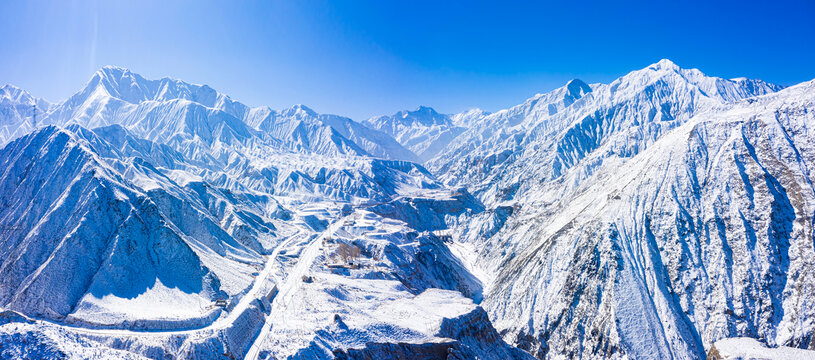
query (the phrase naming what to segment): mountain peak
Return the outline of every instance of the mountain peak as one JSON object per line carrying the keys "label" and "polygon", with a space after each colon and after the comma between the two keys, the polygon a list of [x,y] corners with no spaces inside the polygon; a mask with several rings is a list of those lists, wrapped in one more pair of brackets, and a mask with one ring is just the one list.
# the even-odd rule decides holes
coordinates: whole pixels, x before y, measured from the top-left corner
{"label": "mountain peak", "polygon": [[414,110],[404,110],[400,111],[393,115],[393,119],[394,118],[410,119],[411,121],[428,122],[434,122],[436,118],[440,116],[440,115],[436,110],[431,107],[425,106],[419,106]]}
{"label": "mountain peak", "polygon": [[112,79],[120,79],[126,76],[130,77],[134,76],[138,76],[138,74],[132,72],[127,68],[116,66],[110,65],[106,65],[96,71],[95,75],[101,78]]}
{"label": "mountain peak", "polygon": [[434,108],[426,106],[420,106],[415,110],[412,112],[417,113],[421,113],[438,114],[436,110]]}
{"label": "mountain peak", "polygon": [[14,85],[7,84],[0,87],[0,98],[8,98],[13,99],[19,101],[23,97],[27,96],[28,94],[26,91]]}
{"label": "mountain peak", "polygon": [[81,93],[88,95],[96,91],[119,99],[134,104],[144,101],[169,101],[179,99],[192,101],[208,107],[216,108],[227,112],[236,117],[241,117],[247,110],[246,106],[233,100],[227,96],[218,92],[209,86],[191,83],[168,77],[164,77],[157,79],[147,79],[135,72],[123,67],[108,65],[99,69],[94,75]]}
{"label": "mountain peak", "polygon": [[102,67],[97,71],[106,72],[113,72],[111,71],[120,72],[129,72],[131,71],[127,68],[123,67],[114,65],[106,65]]}
{"label": "mountain peak", "polygon": [[297,104],[293,106],[283,111],[282,111],[281,115],[286,116],[300,116],[317,117],[318,115],[314,110],[302,104]]}
{"label": "mountain peak", "polygon": [[448,117],[439,113],[431,107],[425,106],[420,106],[413,111],[403,110],[398,112],[392,116],[393,119],[400,118],[410,122],[416,122],[428,125],[433,124],[441,124],[449,121]]}
{"label": "mountain peak", "polygon": [[566,87],[568,91],[569,95],[577,99],[581,97],[587,93],[592,92],[591,87],[580,79],[573,79],[567,83]]}
{"label": "mountain peak", "polygon": [[36,98],[24,89],[11,84],[7,84],[0,87],[0,100],[5,99],[17,103],[28,105],[36,105],[44,109],[49,107],[52,104],[42,99]]}
{"label": "mountain peak", "polygon": [[12,84],[6,84],[1,87],[0,86],[0,91],[7,91],[5,92],[14,91],[25,91],[22,89]]}
{"label": "mountain peak", "polygon": [[676,64],[668,59],[662,59],[659,61],[649,66],[648,69],[653,70],[678,70],[681,68]]}
{"label": "mountain peak", "polygon": [[148,99],[141,84],[147,81],[137,74],[132,72],[128,69],[110,65],[106,65],[95,72],[92,78],[86,86],[86,92],[99,90],[106,94],[132,103],[136,103]]}

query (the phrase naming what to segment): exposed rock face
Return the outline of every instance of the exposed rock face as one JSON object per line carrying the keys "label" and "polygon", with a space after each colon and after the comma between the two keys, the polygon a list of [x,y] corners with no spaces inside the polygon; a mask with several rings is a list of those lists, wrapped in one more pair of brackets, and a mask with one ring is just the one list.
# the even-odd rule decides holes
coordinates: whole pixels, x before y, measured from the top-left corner
{"label": "exposed rock face", "polygon": [[456,339],[465,346],[461,349],[452,353],[456,354],[453,359],[481,358],[488,359],[531,359],[530,355],[516,348],[505,346],[503,341],[492,325],[485,311],[478,307],[471,312],[455,318],[443,319],[437,336]]}
{"label": "exposed rock face", "polygon": [[466,214],[474,214],[484,211],[483,205],[463,188],[450,194],[445,193],[440,196],[401,197],[384,203],[376,203],[364,206],[370,211],[385,217],[403,221],[416,230],[423,231],[441,230],[448,228],[447,217],[451,216],[455,217]]}

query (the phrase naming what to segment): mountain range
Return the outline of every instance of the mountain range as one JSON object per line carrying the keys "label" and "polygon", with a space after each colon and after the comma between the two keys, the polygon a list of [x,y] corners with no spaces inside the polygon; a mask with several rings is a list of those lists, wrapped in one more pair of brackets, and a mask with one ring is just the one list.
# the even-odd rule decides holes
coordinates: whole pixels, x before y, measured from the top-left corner
{"label": "mountain range", "polygon": [[733,350],[736,338],[756,338],[758,346],[791,350],[765,353],[810,356],[815,349],[815,174],[815,143],[808,130],[815,125],[815,80],[785,88],[759,80],[717,78],[663,60],[602,85],[574,79],[561,87],[494,113],[476,109],[447,115],[425,106],[358,122],[340,115],[320,114],[301,104],[282,110],[247,106],[211,88],[168,78],[150,80],[121,67],[102,67],[78,93],[59,103],[50,103],[9,84],[0,89],[0,355],[4,357],[55,358],[478,359],[610,358],[615,359],[700,359]]}

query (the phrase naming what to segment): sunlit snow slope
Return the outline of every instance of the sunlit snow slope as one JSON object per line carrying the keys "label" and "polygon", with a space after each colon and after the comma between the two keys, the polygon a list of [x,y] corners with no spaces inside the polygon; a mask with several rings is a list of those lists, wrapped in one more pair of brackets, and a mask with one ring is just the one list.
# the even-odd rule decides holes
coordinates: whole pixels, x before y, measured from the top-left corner
{"label": "sunlit snow slope", "polygon": [[[467,192],[446,190],[425,168],[410,161],[418,158],[389,136],[343,117],[317,114],[301,104],[283,111],[247,107],[209,88],[172,79],[148,80],[123,68],[107,67],[99,70],[81,92],[53,106],[10,86],[3,87],[4,146],[0,152],[0,308],[0,357],[47,357],[62,354],[72,357],[227,358],[378,358],[399,352],[410,358],[435,358],[438,354],[492,359],[529,358],[528,354],[503,342],[478,302],[482,285],[446,247],[442,236],[428,231],[445,228],[445,217],[483,209]],[[38,105],[37,122],[29,111]]]}
{"label": "sunlit snow slope", "polygon": [[455,238],[474,250],[473,272],[488,274],[483,305],[506,340],[539,357],[700,358],[717,339],[740,336],[759,338],[771,345],[813,347],[815,285],[812,218],[815,201],[810,170],[815,159],[811,137],[815,88],[812,81],[776,92],[778,88],[758,81],[714,79],[665,61],[631,73],[607,85],[587,85],[576,80],[551,93],[537,96],[517,107],[485,117],[429,164],[447,184],[465,185],[492,210],[461,222]]}
{"label": "sunlit snow slope", "polygon": [[815,345],[815,194],[811,169],[815,164],[815,81],[783,89],[760,80],[715,78],[664,60],[605,84],[587,84],[580,80],[492,114],[476,109],[448,116],[426,107],[357,122],[345,117],[318,113],[302,104],[283,110],[246,106],[211,88],[168,78],[151,80],[120,67],[103,67],[78,93],[53,105],[10,85],[0,89],[0,358],[409,359],[704,359],[708,353],[727,358],[744,353],[805,356]]}

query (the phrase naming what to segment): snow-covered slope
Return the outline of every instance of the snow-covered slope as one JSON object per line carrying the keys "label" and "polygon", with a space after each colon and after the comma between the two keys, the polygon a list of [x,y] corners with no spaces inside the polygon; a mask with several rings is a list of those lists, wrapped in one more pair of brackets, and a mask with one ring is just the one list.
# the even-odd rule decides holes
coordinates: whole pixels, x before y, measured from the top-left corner
{"label": "snow-covered slope", "polygon": [[573,80],[563,87],[546,94],[540,94],[515,107],[497,112],[479,120],[436,157],[426,163],[429,169],[440,176],[447,184],[455,186],[468,186],[490,204],[508,200],[532,187],[553,180],[564,183],[563,188],[568,189],[586,178],[608,158],[627,158],[635,155],[668,131],[682,124],[696,113],[730,101],[775,91],[779,87],[756,80],[728,80],[706,76],[696,69],[682,69],[668,60],[663,60],[644,69],[630,73],[607,85],[601,84],[589,85],[579,80]]}
{"label": "snow-covered slope", "polygon": [[730,338],[717,341],[711,348],[708,355],[708,360],[749,360],[753,359],[772,360],[806,360],[815,358],[815,349],[809,350],[780,346],[782,347],[771,348],[766,346],[755,339],[749,338]]}
{"label": "snow-covered slope", "polygon": [[330,142],[337,143],[341,147],[356,147],[347,151],[359,154],[367,154],[379,158],[412,161],[418,161],[417,157],[391,137],[378,131],[370,129],[348,118],[335,115],[323,114],[318,114],[308,107],[301,105],[296,105],[288,109],[278,112],[270,109],[254,110],[246,121],[254,127],[279,139],[290,139],[296,142],[296,146],[303,148],[315,148],[319,151],[320,144],[325,144]]}
{"label": "snow-covered slope", "polygon": [[[390,168],[406,169],[415,166],[417,174],[427,172],[413,164],[390,160],[414,160],[415,156],[387,135],[369,129],[349,119],[331,115],[319,115],[304,106],[298,106],[279,112],[264,108],[249,108],[203,85],[195,85],[172,79],[148,80],[128,70],[115,67],[105,67],[96,73],[82,90],[67,100],[50,108],[39,122],[41,126],[50,124],[62,127],[78,125],[86,129],[119,126],[133,139],[146,140],[172,150],[171,158],[183,157],[183,161],[170,167],[187,171],[216,185],[235,190],[246,187],[270,194],[297,193],[299,198],[305,195],[325,196],[347,200],[354,198],[379,198],[390,196],[383,187],[384,182],[371,178]],[[29,99],[21,96],[9,96],[9,104],[26,107]],[[353,173],[359,171],[368,172],[361,177]],[[109,133],[122,133],[118,130]]]}
{"label": "snow-covered slope", "polygon": [[[263,107],[251,108],[205,85],[198,85],[168,78],[149,80],[126,69],[108,66],[96,72],[84,88],[64,102],[53,106],[43,103],[40,125],[66,126],[73,123],[88,128],[118,124],[142,138],[194,150],[200,147],[212,147],[214,143],[230,144],[262,141],[286,150],[327,155],[369,155],[383,159],[416,160],[414,155],[387,135],[369,129],[349,119],[331,115],[318,115],[306,107],[298,106],[279,112]],[[32,100],[29,96],[20,96],[4,89],[4,106],[28,114]],[[21,125],[25,131],[31,130],[31,125],[25,125],[18,114],[3,119],[13,127],[5,131],[0,139],[4,143],[26,132],[17,130]]]}
{"label": "snow-covered slope", "polygon": [[[0,222],[3,226],[0,301],[7,307],[39,318],[100,326],[136,326],[183,327],[209,321],[219,313],[208,306],[214,298],[235,296],[251,282],[251,270],[263,261],[260,254],[273,243],[275,227],[269,215],[246,208],[238,201],[227,197],[217,190],[190,183],[181,186],[141,158],[116,156],[116,148],[88,130],[75,128],[79,134],[50,126],[11,142],[0,153],[3,172],[0,184],[4,196],[0,208]],[[92,143],[82,137],[92,137]]]}
{"label": "snow-covered slope", "polygon": [[[316,348],[328,357],[351,357],[400,351],[418,356],[452,352],[488,358],[529,358],[526,354],[505,344],[492,327],[483,309],[466,297],[480,297],[480,284],[453,256],[438,237],[399,221],[383,219],[376,211],[417,221],[412,198],[435,209],[432,226],[444,226],[444,216],[458,216],[466,207],[456,205],[461,197],[443,188],[421,165],[391,158],[416,158],[393,139],[343,117],[317,114],[302,105],[278,113],[263,108],[249,109],[208,88],[171,79],[147,80],[124,69],[108,67],[100,70],[82,91],[50,109],[37,130],[11,140],[0,152],[0,228],[0,305],[5,309],[0,330],[0,344],[11,349],[3,354],[44,354],[68,350],[72,356],[126,356],[116,351],[91,351],[108,346],[129,350],[133,356],[217,358],[228,357],[308,356]],[[279,321],[294,315],[316,320],[298,328],[297,342]],[[326,302],[315,308],[292,307],[291,300],[307,298]],[[15,94],[7,96],[9,104],[25,107],[34,100]],[[322,285],[315,294],[302,278],[307,275]],[[395,309],[413,307],[413,314],[380,308],[390,302]],[[288,339],[281,348],[269,327]],[[334,311],[350,317],[348,323],[334,321]]]}
{"label": "snow-covered slope", "polygon": [[[300,189],[285,196],[296,210],[290,212],[259,206],[271,201],[253,190],[231,191],[194,178],[182,155],[165,146],[136,138],[117,125],[89,130],[74,125],[66,129],[47,127],[9,143],[0,154],[5,169],[0,186],[6,196],[0,215],[4,225],[1,299],[4,307],[42,320],[33,323],[15,314],[0,330],[0,342],[19,354],[35,354],[48,348],[44,335],[81,355],[112,341],[140,355],[206,358],[292,356],[300,359],[316,353],[324,357],[386,356],[396,351],[425,356],[450,353],[492,359],[526,359],[528,355],[505,344],[491,325],[483,309],[464,296],[479,297],[480,285],[433,233],[418,233],[404,222],[385,219],[365,209],[378,209],[389,196],[409,197],[424,193],[424,202],[456,202],[422,179],[429,175],[414,164],[348,159],[346,173],[359,166],[357,177],[369,170],[380,191],[361,203],[324,199]],[[459,215],[465,208],[437,205],[439,215]],[[232,302],[224,310],[212,304],[219,298]],[[28,338],[32,342],[8,343],[16,338]],[[150,335],[132,330],[151,329]]]}
{"label": "snow-covered slope", "polygon": [[480,109],[476,108],[459,113],[451,115],[451,119],[453,123],[457,126],[465,128],[469,128],[473,127],[483,118],[491,114],[490,113]]}
{"label": "snow-covered slope", "polygon": [[[267,107],[249,108],[207,87],[170,79],[148,80],[123,68],[103,67],[81,91],[57,106],[39,101],[14,88],[4,87],[0,124],[7,124],[0,159],[0,356],[44,356],[161,358],[336,359],[412,358],[421,359],[525,359],[536,358],[702,359],[711,349],[733,350],[722,338],[751,337],[768,346],[815,347],[815,189],[811,169],[815,161],[815,144],[809,131],[815,122],[815,80],[785,89],[757,80],[714,78],[664,60],[604,85],[577,81],[492,115],[477,109],[447,116],[426,108],[367,120],[364,126],[341,116],[319,114],[301,104],[278,112]],[[26,112],[34,104],[44,109],[36,130]],[[412,161],[425,160],[430,171]]]}
{"label": "snow-covered slope", "polygon": [[[221,355],[267,357],[280,352],[300,358],[318,350],[331,358],[361,353],[384,354],[393,351],[436,354],[450,351],[496,359],[508,356],[521,359],[529,356],[505,344],[492,327],[483,310],[466,297],[480,294],[480,286],[435,235],[418,233],[404,223],[379,217],[363,209],[380,207],[391,200],[434,195],[442,203],[450,201],[428,173],[417,164],[358,157],[327,158],[319,154],[280,153],[259,147],[239,152],[220,169],[218,161],[194,161],[167,145],[138,138],[118,124],[89,130],[74,124],[63,129],[49,126],[10,142],[0,153],[4,170],[0,185],[4,198],[0,214],[3,226],[0,300],[5,308],[39,319],[35,322],[14,320],[0,328],[0,344],[24,337],[33,341],[13,344],[12,353],[33,354],[48,350],[47,341],[56,341],[83,355],[101,343],[127,341],[129,350],[141,355],[210,358]],[[323,334],[337,312],[352,318],[338,329],[343,337]],[[296,339],[280,322],[293,316],[316,321],[298,326]],[[292,307],[292,299],[311,299],[323,304],[314,308]],[[334,288],[333,292],[312,293],[302,278],[307,275],[323,289]],[[286,340],[280,348],[265,325],[274,323]],[[460,213],[464,208],[453,207],[439,215]],[[253,179],[250,173],[260,173],[269,184]],[[229,301],[224,309],[215,305],[218,298]],[[398,311],[380,308],[391,301]],[[468,323],[469,332],[462,332],[458,324]],[[415,309],[408,317],[403,310],[406,305]],[[151,336],[133,331],[149,328]],[[382,313],[365,317],[373,308]],[[439,293],[431,288],[451,289]]]}
{"label": "snow-covered slope", "polygon": [[[808,82],[779,92],[732,102],[737,89],[724,90],[714,96],[702,97],[704,85],[715,81],[688,75],[696,71],[677,70],[664,62],[626,76],[609,86],[623,88],[633,79],[647,90],[632,98],[641,106],[655,103],[688,109],[645,131],[638,127],[655,120],[632,113],[628,102],[613,106],[613,113],[626,112],[626,117],[598,116],[597,110],[565,127],[547,149],[561,150],[546,158],[528,147],[494,160],[499,165],[480,162],[467,171],[498,179],[479,188],[486,201],[495,201],[494,194],[502,194],[501,180],[511,179],[520,185],[502,199],[512,201],[461,224],[459,240],[470,241],[482,269],[475,272],[488,274],[484,306],[507,341],[530,351],[536,357],[701,358],[716,339],[738,336],[759,337],[771,345],[808,347],[814,332],[815,257],[812,218],[815,195],[810,170],[815,154],[808,130],[814,122],[815,82]],[[676,82],[661,100],[644,102],[640,96],[658,94],[649,84],[664,84],[666,75],[674,80],[693,79],[694,83]],[[549,172],[535,172],[518,161],[547,160]],[[582,102],[613,94],[600,84]],[[619,120],[634,128],[603,129]],[[587,132],[587,124],[599,124]]]}
{"label": "snow-covered slope", "polygon": [[[431,108],[422,106],[413,111],[400,111],[395,114],[388,116],[373,117],[363,122],[366,126],[383,132],[391,136],[418,156],[423,162],[436,155],[464,130],[464,127],[456,125],[449,115],[440,114]],[[469,113],[469,116],[457,114],[464,124],[476,113]]]}

